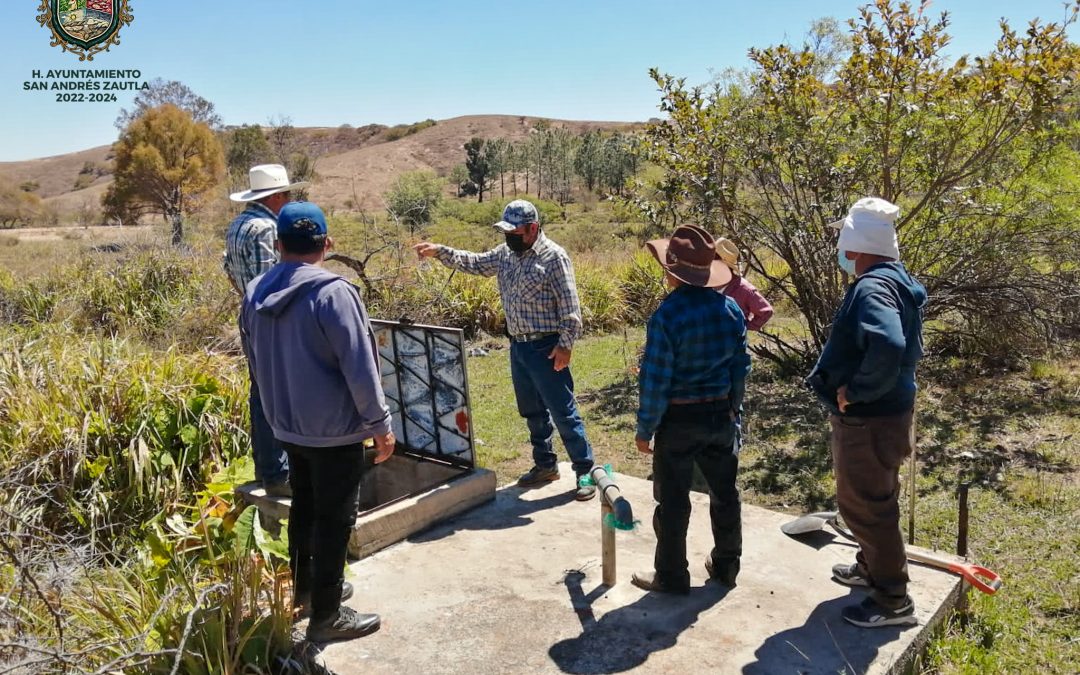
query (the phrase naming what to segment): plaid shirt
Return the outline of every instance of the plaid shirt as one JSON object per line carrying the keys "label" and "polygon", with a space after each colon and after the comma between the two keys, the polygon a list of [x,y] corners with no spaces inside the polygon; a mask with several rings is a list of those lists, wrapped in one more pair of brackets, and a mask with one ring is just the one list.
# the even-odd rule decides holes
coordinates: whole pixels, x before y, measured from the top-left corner
{"label": "plaid shirt", "polygon": [[745,386],[745,379],[750,370],[750,358],[747,348],[745,320],[735,301],[710,289],[685,285],[672,290],[649,319],[645,351],[640,372],[636,438],[647,440],[652,439],[671,400],[729,396],[734,411],[741,407]]}
{"label": "plaid shirt", "polygon": [[539,332],[559,332],[559,347],[570,349],[582,330],[581,311],[572,264],[565,250],[550,240],[541,232],[532,248],[520,254],[513,253],[505,244],[483,253],[475,253],[439,246],[435,257],[448,267],[472,274],[496,276],[510,335],[520,335]]}
{"label": "plaid shirt", "polygon": [[244,293],[247,284],[257,276],[269,270],[279,260],[275,248],[277,220],[273,212],[259,202],[252,202],[229,226],[226,236],[226,249],[223,256],[223,266],[225,271],[235,284],[240,292]]}

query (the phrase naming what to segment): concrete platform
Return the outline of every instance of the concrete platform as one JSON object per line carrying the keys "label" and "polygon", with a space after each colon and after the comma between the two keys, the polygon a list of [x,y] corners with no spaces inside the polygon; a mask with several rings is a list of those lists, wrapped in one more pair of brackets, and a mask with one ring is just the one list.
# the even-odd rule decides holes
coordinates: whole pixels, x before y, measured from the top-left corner
{"label": "concrete platform", "polygon": [[694,586],[689,596],[674,597],[644,592],[629,584],[632,571],[651,569],[655,540],[651,531],[652,483],[619,475],[618,482],[644,524],[636,533],[618,532],[618,583],[612,588],[601,587],[599,502],[576,503],[570,495],[573,472],[564,464],[561,481],[536,490],[500,488],[494,501],[351,565],[351,580],[357,591],[349,606],[382,614],[382,631],[363,639],[327,645],[321,655],[328,669],[339,675],[373,674],[597,673],[740,673],[751,675],[781,673],[902,673],[960,596],[959,578],[912,564],[912,589],[919,621],[918,627],[864,630],[842,622],[839,609],[862,598],[862,591],[846,588],[830,580],[831,565],[852,560],[855,549],[826,533],[801,542],[783,535],[778,528],[792,516],[744,505],[744,558],[738,587],[728,591],[704,578],[703,560],[711,546],[706,495],[695,494],[688,547]]}
{"label": "concrete platform", "polygon": [[[349,552],[352,557],[361,558],[494,498],[496,489],[496,477],[493,472],[482,469],[465,470],[438,463],[395,455],[386,462],[365,471],[360,493],[360,513],[350,539]],[[251,483],[236,488],[241,499],[258,507],[263,517],[264,527],[274,531],[280,521],[288,518],[291,499],[268,496],[259,484]]]}

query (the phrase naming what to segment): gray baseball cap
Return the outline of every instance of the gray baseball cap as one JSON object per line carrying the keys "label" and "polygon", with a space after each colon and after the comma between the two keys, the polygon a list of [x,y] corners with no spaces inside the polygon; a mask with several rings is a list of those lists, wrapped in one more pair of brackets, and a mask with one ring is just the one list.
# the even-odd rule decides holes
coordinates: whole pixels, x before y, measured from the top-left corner
{"label": "gray baseball cap", "polygon": [[510,202],[503,211],[502,220],[494,224],[494,227],[504,232],[510,232],[523,225],[535,222],[539,224],[539,215],[535,206],[530,201],[518,199]]}

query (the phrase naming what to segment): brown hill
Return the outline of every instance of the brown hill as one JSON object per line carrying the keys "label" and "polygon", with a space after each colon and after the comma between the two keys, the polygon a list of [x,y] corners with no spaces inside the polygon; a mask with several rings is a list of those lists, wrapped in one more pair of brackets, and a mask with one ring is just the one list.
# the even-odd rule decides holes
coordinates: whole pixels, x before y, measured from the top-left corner
{"label": "brown hill", "polygon": [[[317,157],[316,170],[318,177],[310,192],[312,199],[328,207],[345,207],[348,201],[367,210],[381,208],[383,194],[397,176],[405,171],[430,169],[444,175],[451,167],[464,162],[464,144],[473,136],[517,141],[527,137],[540,118],[504,115],[472,115],[443,120],[400,138],[406,125],[389,128],[381,125],[329,128],[297,128],[300,144]],[[97,205],[110,180],[111,147],[102,146],[64,155],[16,162],[0,162],[0,176],[17,185],[37,183],[34,192],[60,213],[70,214],[86,204]],[[608,130],[634,128],[635,123],[615,122],[548,120],[552,125],[566,128],[576,133],[597,129]]]}
{"label": "brown hill", "polygon": [[[397,176],[406,171],[429,169],[444,174],[465,159],[463,146],[471,137],[500,138],[515,141],[525,139],[540,118],[502,115],[476,115],[448,119],[399,140],[367,146],[341,153],[321,157],[316,165],[318,177],[310,192],[312,200],[330,205],[341,206],[351,199],[363,208],[381,208],[383,194]],[[553,125],[567,128],[575,133],[598,129],[608,130],[634,127],[631,123],[613,122],[548,120]]]}
{"label": "brown hill", "polygon": [[[15,162],[0,162],[0,175],[16,185],[27,183],[37,183],[38,187],[32,192],[45,199],[78,191],[97,183],[105,184],[109,181],[108,174],[111,161],[111,146],[101,146],[63,155]],[[80,180],[85,181],[77,185]]]}

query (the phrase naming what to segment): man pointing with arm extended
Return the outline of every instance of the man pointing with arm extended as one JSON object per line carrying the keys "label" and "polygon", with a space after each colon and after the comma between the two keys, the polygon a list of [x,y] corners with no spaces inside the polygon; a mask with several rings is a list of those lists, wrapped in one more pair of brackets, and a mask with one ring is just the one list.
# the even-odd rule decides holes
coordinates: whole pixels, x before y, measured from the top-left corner
{"label": "man pointing with arm extended", "polygon": [[580,501],[594,497],[595,487],[580,480],[593,467],[593,456],[575,400],[573,379],[569,367],[574,342],[581,332],[581,314],[573,268],[566,251],[543,235],[536,206],[526,200],[514,200],[505,207],[502,220],[493,226],[504,233],[506,242],[484,253],[473,253],[426,242],[413,246],[420,257],[434,257],[450,268],[484,276],[496,276],[511,340],[511,374],[520,415],[526,419],[533,448],[534,467],[520,478],[519,485],[527,488],[558,480],[557,458],[552,445],[552,436],[557,427],[579,480],[574,497]]}

